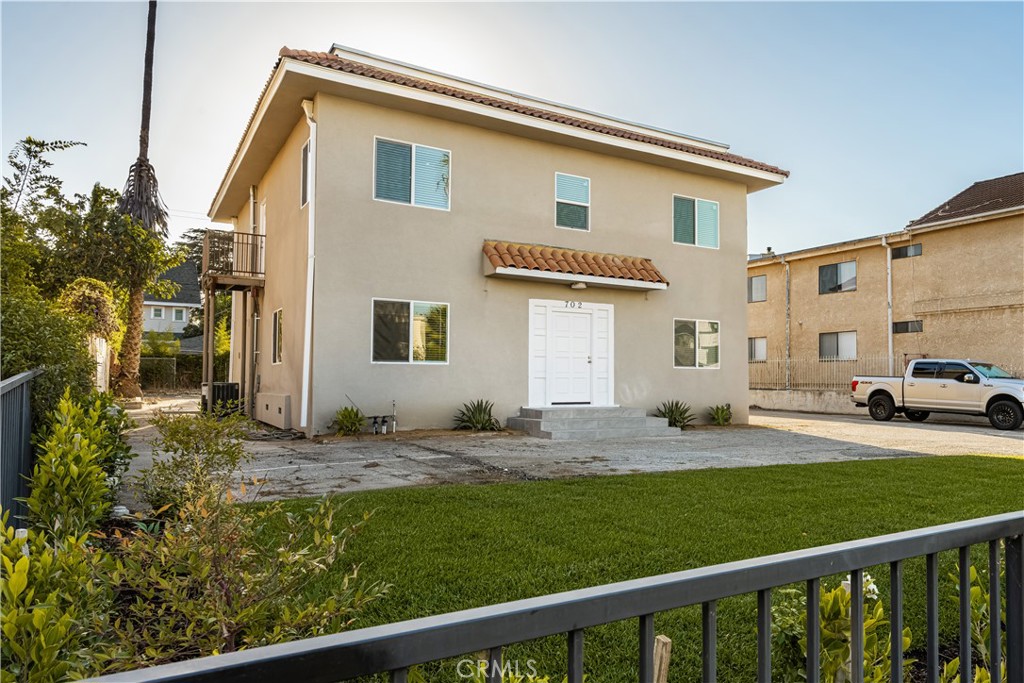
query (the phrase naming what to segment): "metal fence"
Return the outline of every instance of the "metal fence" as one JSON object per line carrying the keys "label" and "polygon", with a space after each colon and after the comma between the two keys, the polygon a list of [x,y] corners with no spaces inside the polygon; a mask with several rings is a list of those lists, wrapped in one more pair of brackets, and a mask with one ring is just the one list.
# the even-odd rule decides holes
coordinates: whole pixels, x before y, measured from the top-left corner
{"label": "metal fence", "polygon": [[[748,362],[749,389],[849,390],[852,376],[857,374],[868,375],[890,375],[890,359],[886,354],[877,356],[863,356],[850,360],[806,358],[777,359]],[[903,361],[897,357],[892,365],[892,371],[902,374],[904,367]]]}
{"label": "metal fence", "polygon": [[31,476],[33,465],[33,450],[31,442],[32,421],[31,402],[31,380],[40,374],[42,370],[32,370],[3,380],[0,384],[0,404],[2,408],[2,430],[0,440],[0,505],[15,516],[22,516],[25,512],[23,505],[14,499],[27,497],[29,493],[27,477]]}
{"label": "metal fence", "polygon": [[[771,674],[771,589],[798,582],[807,582],[807,681],[820,680],[818,613],[820,578],[839,573],[851,573],[851,604],[861,604],[863,568],[889,564],[891,584],[892,681],[903,681],[903,561],[922,556],[926,558],[926,659],[929,681],[939,680],[939,586],[938,552],[956,550],[959,554],[960,662],[970,662],[971,643],[969,553],[971,544],[988,545],[990,609],[998,615],[1002,595],[999,569],[1000,541],[1005,541],[1005,613],[1007,683],[1021,683],[1024,674],[1024,510],[1001,515],[584,589],[199,659],[93,679],[106,682],[167,683],[176,682],[277,683],[283,679],[325,683],[388,672],[393,683],[406,683],[411,666],[482,651],[488,651],[488,683],[501,683],[502,646],[564,633],[568,644],[568,683],[583,683],[585,628],[618,621],[637,620],[639,628],[637,651],[640,683],[651,683],[654,676],[654,614],[691,605],[702,605],[702,634],[704,682],[717,681],[717,600],[737,595],[757,593],[757,681],[769,683]],[[851,661],[862,662],[865,642],[863,610],[851,610]],[[993,618],[989,642],[995,683],[999,682],[1001,621]],[[852,683],[863,682],[863,671],[853,666]],[[970,671],[960,680],[975,680]]]}
{"label": "metal fence", "polygon": [[140,384],[143,390],[164,389],[177,389],[177,359],[173,357],[141,357],[139,366]]}

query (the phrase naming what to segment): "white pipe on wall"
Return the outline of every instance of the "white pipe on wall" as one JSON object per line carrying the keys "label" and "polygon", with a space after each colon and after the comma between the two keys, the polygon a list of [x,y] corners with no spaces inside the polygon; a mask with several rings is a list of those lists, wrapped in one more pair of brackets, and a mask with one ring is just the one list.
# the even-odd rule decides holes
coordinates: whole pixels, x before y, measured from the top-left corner
{"label": "white pipe on wall", "polygon": [[317,124],[313,115],[314,101],[305,99],[301,105],[306,117],[309,128],[308,182],[307,209],[308,214],[306,292],[303,343],[302,391],[300,417],[300,427],[309,427],[309,406],[310,400],[312,337],[313,298],[315,245],[316,168],[316,138]]}
{"label": "white pipe on wall", "polygon": [[886,236],[881,236],[881,244],[886,250],[887,293],[887,338],[888,360],[888,373],[890,376],[894,375],[894,350],[893,327],[893,293],[892,270],[892,247],[888,242]]}

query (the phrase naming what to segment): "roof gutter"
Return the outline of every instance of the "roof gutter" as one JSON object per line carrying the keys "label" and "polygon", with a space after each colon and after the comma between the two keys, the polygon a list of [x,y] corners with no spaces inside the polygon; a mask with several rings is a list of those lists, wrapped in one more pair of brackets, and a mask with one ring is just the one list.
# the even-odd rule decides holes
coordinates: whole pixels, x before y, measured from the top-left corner
{"label": "roof gutter", "polygon": [[1017,213],[1024,212],[1024,205],[1022,205],[972,215],[920,224],[921,225],[908,225],[906,229],[914,233],[957,226],[982,220],[991,219],[1004,215],[1008,216]]}

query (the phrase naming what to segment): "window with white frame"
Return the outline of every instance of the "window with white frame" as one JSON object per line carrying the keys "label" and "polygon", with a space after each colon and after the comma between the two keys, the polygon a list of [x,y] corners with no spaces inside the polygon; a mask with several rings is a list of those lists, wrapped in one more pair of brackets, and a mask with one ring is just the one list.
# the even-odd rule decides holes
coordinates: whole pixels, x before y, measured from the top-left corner
{"label": "window with white frame", "polygon": [[164,312],[164,307],[155,306],[151,308],[151,318],[157,320],[163,320],[165,311]]}
{"label": "window with white frame", "polygon": [[372,318],[372,361],[376,363],[448,363],[448,333],[449,305],[445,303],[374,299]]}
{"label": "window with white frame", "polygon": [[719,245],[719,206],[718,202],[684,196],[673,195],[673,243],[684,244],[717,249]]}
{"label": "window with white frame", "polygon": [[437,209],[449,210],[451,155],[449,151],[415,144],[377,138],[375,143],[374,199]]}
{"label": "window with white frame", "polygon": [[857,274],[856,261],[845,262],[819,266],[819,294],[852,291],[857,290]]}
{"label": "window with white frame", "polygon": [[308,202],[309,196],[310,166],[310,140],[303,145],[301,152],[301,167],[300,172],[301,176],[300,197],[300,208],[305,206]]}
{"label": "window with white frame", "polygon": [[272,364],[278,364],[282,362],[283,354],[283,309],[278,309],[274,311],[272,321],[272,335],[271,348]]}
{"label": "window with white frame", "polygon": [[674,368],[720,368],[719,351],[720,347],[719,334],[719,322],[702,320],[674,319]]}
{"label": "window with white frame", "polygon": [[824,360],[857,360],[857,331],[844,331],[819,334],[819,359]]}
{"label": "window with white frame", "polygon": [[184,308],[174,308],[172,314],[172,320],[175,322],[186,322],[186,312]]}
{"label": "window with white frame", "polygon": [[767,337],[756,337],[754,338],[748,338],[748,361],[753,362],[763,362],[767,360]]}
{"label": "window with white frame", "polygon": [[566,228],[589,231],[590,183],[590,178],[560,173],[556,173],[556,226]]}
{"label": "window with white frame", "polygon": [[759,302],[764,302],[767,298],[767,292],[766,275],[758,275],[748,277],[747,288],[748,303]]}

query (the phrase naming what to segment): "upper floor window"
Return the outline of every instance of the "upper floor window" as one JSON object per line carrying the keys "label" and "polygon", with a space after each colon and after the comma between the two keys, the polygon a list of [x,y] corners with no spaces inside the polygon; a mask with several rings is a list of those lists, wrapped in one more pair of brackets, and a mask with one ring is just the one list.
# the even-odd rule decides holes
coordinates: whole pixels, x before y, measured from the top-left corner
{"label": "upper floor window", "polygon": [[893,333],[917,333],[923,331],[923,320],[913,320],[911,321],[902,321],[893,323]]}
{"label": "upper floor window", "polygon": [[845,332],[823,333],[819,335],[819,359],[824,360],[857,360],[857,331],[847,331]]}
{"label": "upper floor window", "polygon": [[372,362],[409,363],[447,363],[449,304],[412,301],[402,301],[375,299],[373,303]]}
{"label": "upper floor window", "polygon": [[674,319],[674,367],[679,368],[695,367],[700,368],[719,368],[719,321],[714,321]]}
{"label": "upper floor window", "polygon": [[309,196],[310,164],[310,143],[308,140],[303,146],[301,152],[301,167],[300,208],[305,206],[308,202]]}
{"label": "upper floor window", "polygon": [[920,256],[922,253],[922,244],[918,243],[905,246],[892,248],[892,259],[899,259]]}
{"label": "upper floor window", "polygon": [[449,209],[451,154],[445,150],[419,145],[377,138],[375,147],[374,199],[445,210]]}
{"label": "upper floor window", "polygon": [[164,319],[164,307],[156,306],[151,309],[151,318],[153,319],[160,320]]}
{"label": "upper floor window", "polygon": [[718,202],[681,196],[673,196],[673,243],[685,244],[717,249],[719,245],[719,206]]}
{"label": "upper floor window", "polygon": [[766,275],[748,276],[747,289],[748,303],[766,301],[767,295]]}
{"label": "upper floor window", "polygon": [[857,289],[856,270],[856,261],[850,261],[839,263],[819,266],[819,294],[849,291],[853,291]]}
{"label": "upper floor window", "polygon": [[561,227],[589,231],[590,185],[590,178],[560,173],[555,173],[556,187],[556,226]]}
{"label": "upper floor window", "polygon": [[174,322],[185,322],[186,319],[185,310],[184,308],[174,308],[172,314]]}

